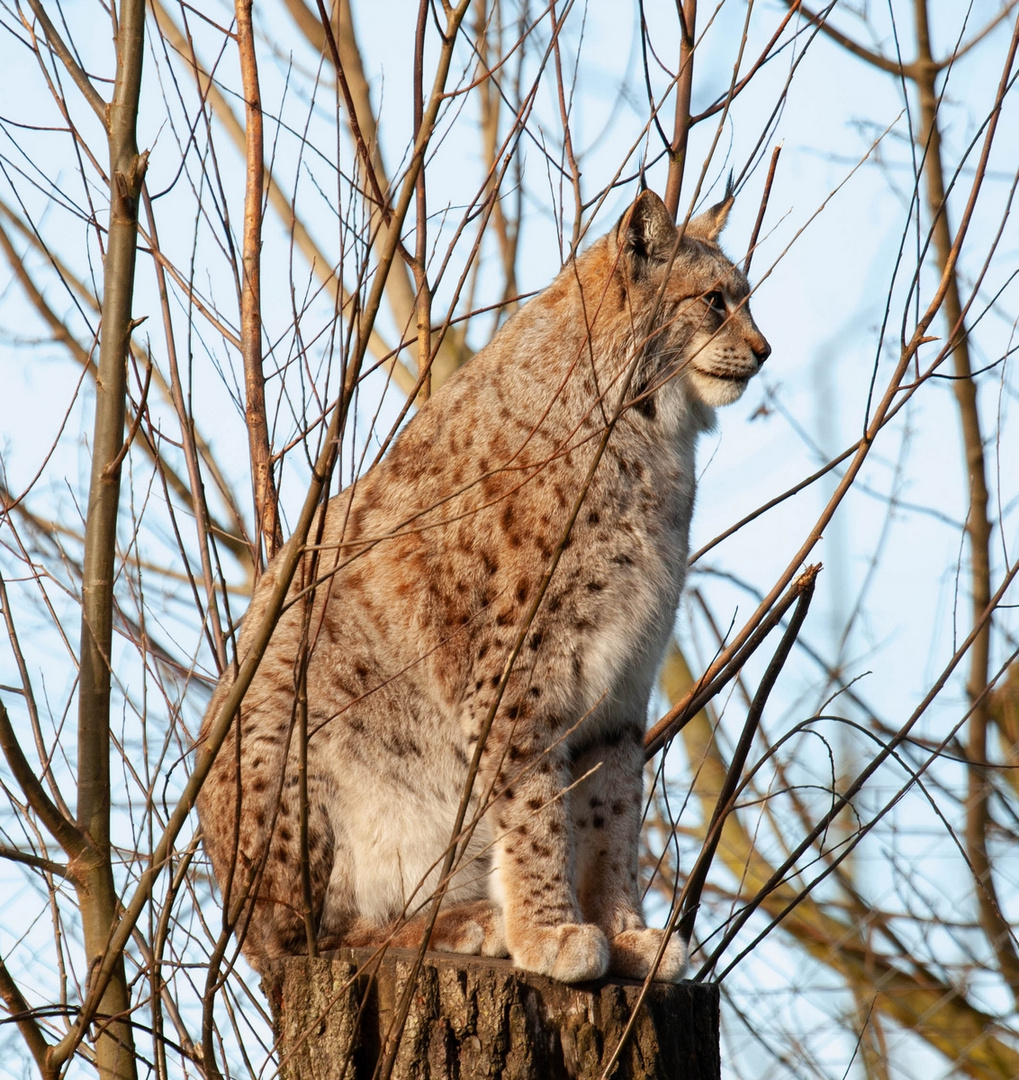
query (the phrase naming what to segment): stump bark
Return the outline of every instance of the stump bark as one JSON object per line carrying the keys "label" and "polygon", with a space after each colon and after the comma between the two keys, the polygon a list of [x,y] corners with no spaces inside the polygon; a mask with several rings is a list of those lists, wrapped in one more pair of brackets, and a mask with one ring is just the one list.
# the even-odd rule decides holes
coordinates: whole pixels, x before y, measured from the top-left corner
{"label": "stump bark", "polygon": [[[393,1080],[600,1080],[636,1007],[642,983],[612,979],[570,986],[515,969],[509,961],[428,952],[421,970],[392,1071]],[[268,963],[262,984],[271,1005],[282,1080],[371,1080],[416,954],[391,948],[380,960],[369,950],[345,949],[321,958],[296,957]],[[710,984],[653,984],[639,1008],[637,1019],[609,1076],[613,1080],[720,1080],[718,987]]]}

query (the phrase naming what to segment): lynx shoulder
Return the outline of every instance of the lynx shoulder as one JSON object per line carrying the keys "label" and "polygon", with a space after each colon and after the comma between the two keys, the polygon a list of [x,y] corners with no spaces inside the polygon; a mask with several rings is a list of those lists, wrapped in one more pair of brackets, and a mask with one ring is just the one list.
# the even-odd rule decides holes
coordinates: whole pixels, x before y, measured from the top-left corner
{"label": "lynx shoulder", "polygon": [[[473,760],[479,761],[458,856],[430,941],[431,948],[511,957],[518,966],[570,982],[613,973],[641,978],[653,967],[663,932],[645,927],[637,878],[644,733],[649,699],[683,586],[695,485],[694,444],[719,406],[736,400],[771,351],[748,310],[748,282],[717,245],[731,199],[690,221],[681,236],[658,196],[644,191],[616,227],[571,263],[417,413],[382,462],[330,502],[245,700],[198,799],[204,841],[231,921],[252,964],[316,946],[419,943]],[[240,658],[248,651],[275,569],[271,565],[255,594],[238,642]],[[656,977],[679,979],[685,962],[682,943],[667,941]],[[204,739],[232,681],[227,674],[215,692],[201,731]],[[305,783],[299,771],[301,732],[307,732]]]}

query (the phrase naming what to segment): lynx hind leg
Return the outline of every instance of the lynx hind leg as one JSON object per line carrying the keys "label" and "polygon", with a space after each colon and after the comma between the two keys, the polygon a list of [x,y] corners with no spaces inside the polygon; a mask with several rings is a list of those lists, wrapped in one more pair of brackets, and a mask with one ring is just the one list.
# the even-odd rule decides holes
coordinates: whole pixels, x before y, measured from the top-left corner
{"label": "lynx hind leg", "polygon": [[280,784],[271,763],[256,755],[242,771],[243,783],[239,823],[235,828],[238,777],[236,768],[227,756],[215,766],[197,802],[206,846],[223,898],[227,918],[232,920],[242,952],[255,970],[262,971],[263,961],[308,952],[308,932],[300,866],[306,860],[309,873],[311,931],[317,930],[334,861],[335,849],[333,832],[316,799],[309,799],[308,846],[306,853],[301,847],[296,778],[288,778],[275,806]]}
{"label": "lynx hind leg", "polygon": [[623,931],[610,939],[610,971],[614,974],[629,978],[644,979],[653,972],[655,981],[678,982],[682,979],[686,969],[686,951],[681,939],[674,934],[670,935],[662,953],[660,961],[656,964],[666,933],[663,929],[637,928]]}
{"label": "lynx hind leg", "polygon": [[[429,938],[428,946],[431,950],[492,957],[504,957],[508,955],[502,914],[497,905],[487,900],[451,904],[441,908]],[[415,948],[419,946],[430,918],[430,911],[426,910],[410,919],[381,927],[359,919],[344,936],[343,944],[352,947],[377,947],[388,945],[399,948]]]}

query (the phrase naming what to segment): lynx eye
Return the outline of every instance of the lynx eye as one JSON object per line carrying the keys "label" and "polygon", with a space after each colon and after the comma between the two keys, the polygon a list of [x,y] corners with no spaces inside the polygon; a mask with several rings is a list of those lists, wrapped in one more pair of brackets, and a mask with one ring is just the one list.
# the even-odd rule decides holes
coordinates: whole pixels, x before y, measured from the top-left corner
{"label": "lynx eye", "polygon": [[703,299],[712,312],[720,318],[725,319],[728,315],[728,310],[725,299],[722,293],[718,291],[712,291],[705,294]]}

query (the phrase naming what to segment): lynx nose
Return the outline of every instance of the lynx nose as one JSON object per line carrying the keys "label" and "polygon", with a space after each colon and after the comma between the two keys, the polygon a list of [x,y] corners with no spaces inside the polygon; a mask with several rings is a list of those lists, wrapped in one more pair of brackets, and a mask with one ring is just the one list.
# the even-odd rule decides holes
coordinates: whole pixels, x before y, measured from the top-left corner
{"label": "lynx nose", "polygon": [[759,367],[763,365],[770,355],[772,351],[771,347],[767,340],[758,331],[756,341],[752,342],[751,347],[753,353]]}

